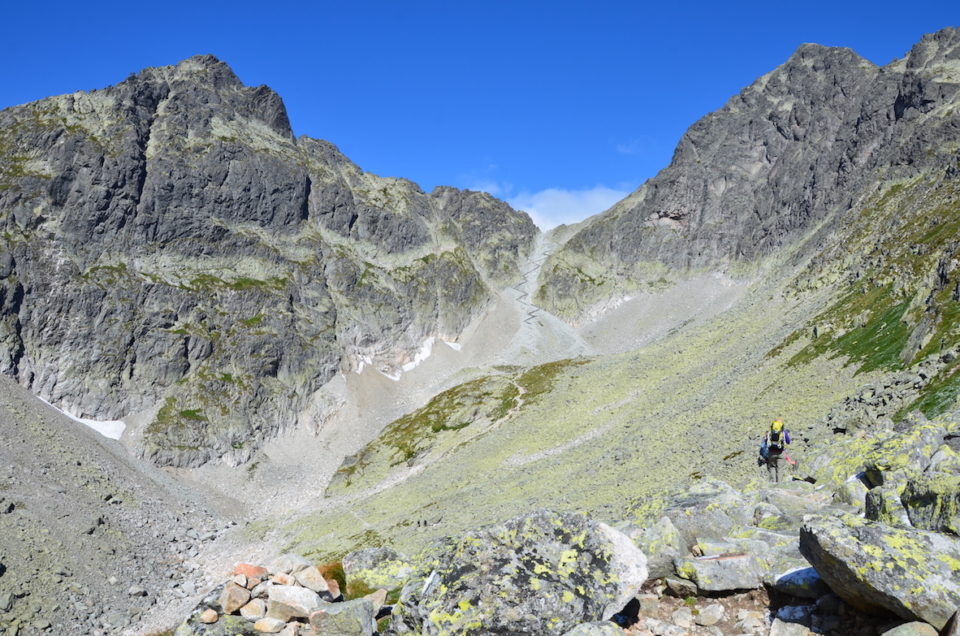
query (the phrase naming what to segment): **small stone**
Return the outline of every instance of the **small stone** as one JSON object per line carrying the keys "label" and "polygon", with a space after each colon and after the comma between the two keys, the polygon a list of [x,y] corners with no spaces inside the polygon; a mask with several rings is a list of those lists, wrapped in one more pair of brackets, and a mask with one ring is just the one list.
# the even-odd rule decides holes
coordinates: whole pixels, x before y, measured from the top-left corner
{"label": "small stone", "polygon": [[7,612],[11,610],[13,606],[14,596],[9,592],[0,593],[0,611]]}
{"label": "small stone", "polygon": [[261,599],[253,599],[239,609],[240,615],[249,620],[254,621],[264,617],[266,615],[267,609],[266,603]]}
{"label": "small stone", "polygon": [[775,617],[770,628],[768,636],[809,636],[813,633],[805,625],[798,623],[787,622]]}
{"label": "small stone", "polygon": [[242,587],[247,588],[247,577],[242,574],[238,574],[231,577],[230,581]]}
{"label": "small stone", "polygon": [[258,586],[262,582],[261,579],[247,577],[247,581],[245,587],[248,589],[252,590]]}
{"label": "small stone", "polygon": [[708,606],[700,610],[699,614],[695,618],[696,624],[702,626],[710,626],[714,625],[722,620],[724,616],[724,607],[717,603]]}
{"label": "small stone", "polygon": [[938,631],[929,624],[922,622],[908,622],[886,631],[881,636],[938,636]]}
{"label": "small stone", "polygon": [[216,622],[219,618],[218,612],[212,609],[208,608],[202,612],[199,617],[199,622],[206,624],[211,624]]}
{"label": "small stone", "polygon": [[301,624],[296,622],[291,622],[286,625],[280,633],[280,636],[299,636],[300,634]]}
{"label": "small stone", "polygon": [[676,625],[685,629],[689,629],[693,624],[693,615],[691,609],[688,607],[681,607],[673,612],[671,616],[671,621]]}
{"label": "small stone", "polygon": [[143,597],[147,595],[147,591],[143,588],[135,585],[128,588],[127,592],[129,596],[139,597]]}
{"label": "small stone", "polygon": [[109,584],[114,585],[118,584],[119,580],[116,576],[110,576],[107,580]]}
{"label": "small stone", "polygon": [[263,633],[278,633],[286,627],[286,621],[276,618],[266,617],[259,620],[254,623],[254,629]]}
{"label": "small stone", "polygon": [[219,601],[225,614],[232,614],[248,603],[251,596],[250,592],[246,588],[232,582],[226,584],[219,598]]}
{"label": "small stone", "polygon": [[290,574],[282,573],[274,574],[271,580],[276,584],[280,585],[291,586],[297,585],[297,581],[296,577]]}

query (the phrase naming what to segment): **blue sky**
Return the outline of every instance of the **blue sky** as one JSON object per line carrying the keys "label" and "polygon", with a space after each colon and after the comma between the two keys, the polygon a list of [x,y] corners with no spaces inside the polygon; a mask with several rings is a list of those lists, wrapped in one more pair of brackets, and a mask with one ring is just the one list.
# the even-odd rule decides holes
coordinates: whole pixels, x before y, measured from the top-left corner
{"label": "blue sky", "polygon": [[960,23],[960,6],[955,2],[723,2],[419,2],[214,2],[174,0],[160,3],[114,2],[14,2],[4,8],[4,36],[0,41],[3,77],[0,108],[52,95],[107,86],[144,67],[171,64],[195,54],[212,53],[228,63],[247,85],[268,84],[284,98],[295,133],[331,140],[366,171],[414,180],[427,190],[439,185],[484,189],[532,212],[542,226],[571,222],[604,209],[665,167],[683,130],[761,75],[783,62],[803,41],[849,47],[879,65],[903,56],[922,34]]}

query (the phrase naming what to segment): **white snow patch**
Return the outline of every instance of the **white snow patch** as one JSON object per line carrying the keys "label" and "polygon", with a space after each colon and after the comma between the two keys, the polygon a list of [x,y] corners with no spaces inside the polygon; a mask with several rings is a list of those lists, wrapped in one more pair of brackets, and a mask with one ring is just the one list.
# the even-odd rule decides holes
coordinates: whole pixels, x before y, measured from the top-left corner
{"label": "white snow patch", "polygon": [[421,348],[412,361],[407,363],[402,366],[402,371],[405,372],[412,370],[431,356],[435,338],[431,336],[425,340]]}
{"label": "white snow patch", "polygon": [[43,398],[39,398],[44,403],[71,419],[77,422],[85,425],[106,437],[110,439],[119,440],[127,425],[121,420],[97,420],[82,418],[76,416],[55,406]]}
{"label": "white snow patch", "polygon": [[445,340],[441,340],[442,342],[455,351],[461,351],[462,347],[463,346],[459,343]]}
{"label": "white snow patch", "polygon": [[399,381],[402,374],[402,371],[395,374],[391,374],[378,369],[378,372],[385,377],[392,381],[397,382]]}

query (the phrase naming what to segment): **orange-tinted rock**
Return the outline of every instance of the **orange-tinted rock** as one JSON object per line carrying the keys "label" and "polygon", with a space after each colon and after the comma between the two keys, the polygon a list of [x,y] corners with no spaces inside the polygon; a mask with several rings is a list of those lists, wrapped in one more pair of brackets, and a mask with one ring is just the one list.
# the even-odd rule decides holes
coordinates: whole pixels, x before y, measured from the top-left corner
{"label": "orange-tinted rock", "polygon": [[262,579],[266,577],[267,573],[266,568],[246,563],[237,563],[234,568],[232,574],[237,575],[241,574],[249,578],[253,578]]}
{"label": "orange-tinted rock", "polygon": [[273,575],[271,580],[276,584],[281,585],[296,585],[298,584],[295,576],[289,574],[283,573],[280,573]]}

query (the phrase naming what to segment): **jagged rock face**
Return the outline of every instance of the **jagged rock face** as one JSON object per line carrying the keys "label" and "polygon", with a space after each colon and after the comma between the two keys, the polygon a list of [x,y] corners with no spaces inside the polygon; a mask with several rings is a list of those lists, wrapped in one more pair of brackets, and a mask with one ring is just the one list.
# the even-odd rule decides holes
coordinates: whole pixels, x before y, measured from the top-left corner
{"label": "jagged rock face", "polygon": [[826,219],[837,221],[880,182],[911,177],[924,171],[956,169],[954,146],[960,135],[960,109],[957,105],[960,82],[960,30],[947,29],[923,39],[904,60],[879,68],[846,49],[804,44],[785,64],[754,82],[719,110],[696,122],[683,136],[668,167],[610,210],[588,221],[545,265],[537,300],[558,313],[575,318],[599,301],[635,290],[641,283],[671,278],[691,270],[749,262],[795,243],[800,237]]}
{"label": "jagged rock face", "polygon": [[108,89],[51,98],[0,112],[0,361],[0,368],[36,393],[81,415],[106,419],[160,407],[144,435],[144,453],[159,464],[194,465],[226,455],[237,461],[249,455],[252,440],[294,422],[309,395],[337,373],[367,360],[387,371],[398,368],[430,335],[454,338],[491,297],[490,286],[508,283],[537,232],[530,219],[486,194],[441,188],[428,195],[411,182],[364,173],[327,142],[293,136],[281,98],[266,87],[246,88],[226,65],[209,56],[192,58],[172,67],[147,69]]}

